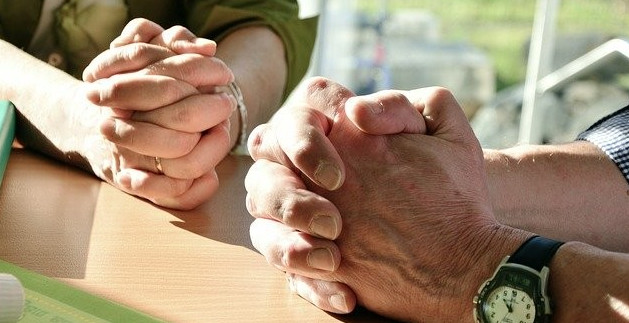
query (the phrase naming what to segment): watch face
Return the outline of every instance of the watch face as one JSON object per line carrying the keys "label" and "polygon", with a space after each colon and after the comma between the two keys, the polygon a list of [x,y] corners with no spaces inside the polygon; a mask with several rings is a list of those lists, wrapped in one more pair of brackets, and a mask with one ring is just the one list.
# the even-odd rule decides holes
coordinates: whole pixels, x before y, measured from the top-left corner
{"label": "watch face", "polygon": [[533,300],[530,295],[523,291],[509,286],[499,286],[488,294],[486,300],[482,306],[482,313],[487,322],[514,323],[533,323],[535,320],[536,308]]}

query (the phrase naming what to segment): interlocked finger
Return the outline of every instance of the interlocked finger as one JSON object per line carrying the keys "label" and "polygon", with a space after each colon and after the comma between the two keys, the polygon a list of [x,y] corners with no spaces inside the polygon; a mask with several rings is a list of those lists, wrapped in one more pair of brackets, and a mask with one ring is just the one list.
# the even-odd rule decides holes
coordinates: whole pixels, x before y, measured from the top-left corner
{"label": "interlocked finger", "polygon": [[[158,156],[162,158],[177,158],[187,155],[197,144],[201,137],[201,133],[189,133],[172,130],[148,123],[132,121],[127,119],[107,118],[102,121],[100,130],[104,137],[113,143],[143,155],[150,156]],[[162,159],[162,166],[165,161]],[[152,165],[150,169],[154,169]]]}
{"label": "interlocked finger", "polygon": [[368,95],[350,98],[346,103],[345,110],[348,117],[361,130],[366,133],[374,135],[382,135],[403,133],[422,134],[426,134],[426,125],[424,119],[419,110],[423,109],[422,103],[417,107],[410,102],[406,92],[402,91],[387,90]]}
{"label": "interlocked finger", "polygon": [[313,237],[309,235],[291,229],[276,221],[265,219],[257,219],[250,225],[250,234],[253,245],[267,260],[270,264],[283,271],[297,274],[319,279],[330,280],[331,278],[330,274],[337,270],[340,264],[341,257],[339,249],[333,241]]}
{"label": "interlocked finger", "polygon": [[135,18],[130,21],[123,29],[120,35],[111,42],[110,48],[114,48],[121,47],[128,44],[141,42],[148,43],[154,38],[165,31],[161,26],[156,23],[144,18]]}
{"label": "interlocked finger", "polygon": [[339,212],[330,201],[312,192],[307,190],[300,177],[289,169],[279,164],[262,159],[252,165],[245,179],[245,187],[248,193],[246,199],[248,211],[255,217],[272,219],[280,222],[294,229],[328,239],[336,239],[342,231],[342,220]]}
{"label": "interlocked finger", "polygon": [[291,291],[292,291],[319,308],[332,313],[345,314],[352,312],[355,307],[357,302],[355,294],[347,285],[339,282],[320,280],[294,274],[286,274],[287,278]]}
{"label": "interlocked finger", "polygon": [[213,57],[208,57],[194,53],[184,53],[157,61],[146,67],[136,72],[145,75],[161,75],[184,81],[197,88],[204,86],[225,86],[234,80],[234,75],[227,65],[220,59]]}
{"label": "interlocked finger", "polygon": [[102,106],[109,106],[117,109],[141,111],[153,110],[157,107],[160,107],[172,104],[191,95],[199,93],[195,87],[186,82],[168,76],[158,75],[126,74],[121,74],[97,81],[91,84],[86,93],[87,98],[93,103]]}
{"label": "interlocked finger", "polygon": [[192,181],[192,184],[183,194],[175,196],[160,198],[155,198],[151,200],[157,204],[165,207],[186,210],[193,209],[209,199],[216,191],[218,189],[219,183],[218,177],[216,171],[213,169],[202,176]]}
{"label": "interlocked finger", "polygon": [[168,57],[174,56],[177,54],[165,47],[146,43],[134,43],[120,47],[116,47],[105,51],[92,60],[83,73],[83,80],[87,82],[93,82],[99,79],[110,77],[117,74],[126,73],[136,71]]}
{"label": "interlocked finger", "polygon": [[216,51],[216,44],[214,41],[204,38],[199,38],[186,28],[182,26],[173,26],[151,39],[150,43],[166,47],[179,54],[188,53],[195,53],[207,56],[213,56]]}
{"label": "interlocked finger", "polygon": [[229,121],[224,121],[201,135],[200,139],[192,150],[188,153],[178,158],[166,159],[161,158],[161,163],[165,174],[171,177],[184,179],[197,178],[210,171],[216,167],[224,158],[229,152],[230,148],[229,125]]}
{"label": "interlocked finger", "polygon": [[189,189],[194,180],[184,180],[171,178],[167,176],[156,174],[141,170],[128,168],[122,170],[116,174],[114,181],[120,188],[128,193],[152,200],[157,199],[163,199],[182,195]]}
{"label": "interlocked finger", "polygon": [[192,95],[170,105],[150,111],[136,111],[131,117],[132,120],[150,123],[174,130],[185,132],[201,132],[209,129],[228,119],[236,107],[235,99],[230,95],[223,93],[218,93],[214,94],[198,94]]}

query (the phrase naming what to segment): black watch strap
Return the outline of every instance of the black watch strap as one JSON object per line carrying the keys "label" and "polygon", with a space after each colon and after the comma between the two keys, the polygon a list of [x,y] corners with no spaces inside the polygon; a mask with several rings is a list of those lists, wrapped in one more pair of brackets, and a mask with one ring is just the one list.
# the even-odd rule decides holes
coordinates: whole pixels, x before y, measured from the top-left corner
{"label": "black watch strap", "polygon": [[527,266],[540,272],[545,265],[546,267],[558,249],[563,243],[562,242],[538,236],[533,236],[523,243],[516,251],[513,255],[509,257],[508,262]]}

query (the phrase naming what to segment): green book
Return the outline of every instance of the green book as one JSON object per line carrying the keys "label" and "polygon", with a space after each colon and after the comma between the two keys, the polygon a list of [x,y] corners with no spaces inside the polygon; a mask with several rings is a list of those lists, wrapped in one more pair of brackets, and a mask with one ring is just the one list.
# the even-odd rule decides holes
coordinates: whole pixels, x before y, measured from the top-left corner
{"label": "green book", "polygon": [[0,101],[0,184],[1,184],[4,173],[8,160],[14,136],[15,126],[15,112],[12,104],[8,101]]}
{"label": "green book", "polygon": [[0,260],[0,273],[7,273],[17,277],[24,289],[25,301],[23,314],[18,322],[62,322],[66,323],[73,322],[132,322],[136,323],[153,322],[164,322],[132,309],[78,289],[59,281],[22,268],[4,261]]}

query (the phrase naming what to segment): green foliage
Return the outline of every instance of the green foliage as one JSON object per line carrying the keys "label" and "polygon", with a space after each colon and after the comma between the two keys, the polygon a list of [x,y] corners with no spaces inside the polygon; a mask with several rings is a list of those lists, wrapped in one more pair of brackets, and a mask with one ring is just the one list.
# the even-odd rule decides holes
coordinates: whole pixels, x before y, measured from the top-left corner
{"label": "green foliage", "polygon": [[[385,8],[390,12],[405,9],[420,9],[430,12],[439,18],[442,39],[446,41],[465,41],[485,50],[492,59],[496,67],[498,90],[523,81],[525,74],[525,65],[527,52],[524,46],[530,38],[537,0],[385,0],[357,0],[358,9],[368,13],[376,14]],[[557,23],[558,33],[602,33],[613,37],[624,36],[629,37],[629,0],[562,0]]]}

